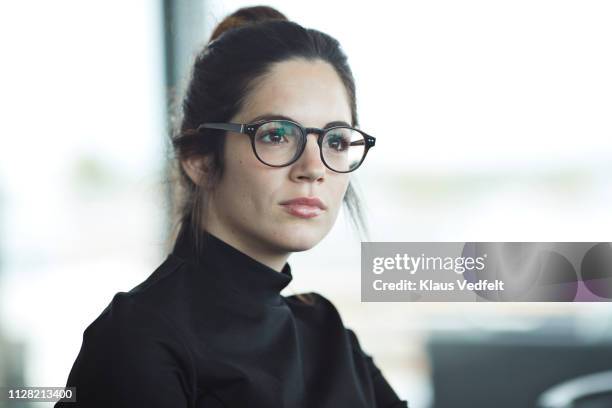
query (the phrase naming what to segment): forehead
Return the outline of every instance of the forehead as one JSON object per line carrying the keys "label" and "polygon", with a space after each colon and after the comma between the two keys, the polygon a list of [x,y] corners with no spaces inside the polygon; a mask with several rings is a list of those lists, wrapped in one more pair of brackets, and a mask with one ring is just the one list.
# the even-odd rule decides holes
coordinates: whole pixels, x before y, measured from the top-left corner
{"label": "forehead", "polygon": [[335,121],[344,121],[351,124],[351,113],[348,95],[343,83],[334,68],[329,63],[319,60],[292,59],[273,64],[268,72],[256,81],[252,90],[247,96],[243,109],[239,114],[240,120],[248,121],[257,116],[265,114],[277,114],[289,117],[308,127],[322,127],[327,123]]}

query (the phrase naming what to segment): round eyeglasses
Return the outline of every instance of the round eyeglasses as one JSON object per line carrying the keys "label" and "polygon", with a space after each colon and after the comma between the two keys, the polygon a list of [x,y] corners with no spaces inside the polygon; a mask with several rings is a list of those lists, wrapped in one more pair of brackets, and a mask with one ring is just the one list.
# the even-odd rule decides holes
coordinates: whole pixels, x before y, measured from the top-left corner
{"label": "round eyeglasses", "polygon": [[318,135],[317,143],[320,149],[320,157],[325,166],[334,172],[347,173],[356,170],[364,160],[369,149],[375,145],[375,138],[357,129],[347,126],[333,126],[325,129],[315,128],[306,128],[297,123],[290,120],[272,119],[247,124],[229,123],[204,123],[198,126],[197,132],[204,128],[230,131],[250,136],[253,151],[256,157],[264,164],[274,167],[282,167],[287,166],[297,161],[305,150],[308,134],[313,133]]}

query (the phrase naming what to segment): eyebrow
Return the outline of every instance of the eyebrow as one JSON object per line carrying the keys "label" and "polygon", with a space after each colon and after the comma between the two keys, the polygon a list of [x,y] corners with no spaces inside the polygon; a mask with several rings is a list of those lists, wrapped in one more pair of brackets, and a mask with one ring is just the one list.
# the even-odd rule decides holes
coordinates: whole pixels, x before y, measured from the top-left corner
{"label": "eyebrow", "polygon": [[[262,120],[288,120],[293,122],[300,123],[296,120],[290,117],[278,114],[263,114],[251,119],[248,123],[256,122]],[[351,127],[353,126],[344,121],[333,121],[326,124],[323,128],[327,128],[335,126],[344,126]]]}

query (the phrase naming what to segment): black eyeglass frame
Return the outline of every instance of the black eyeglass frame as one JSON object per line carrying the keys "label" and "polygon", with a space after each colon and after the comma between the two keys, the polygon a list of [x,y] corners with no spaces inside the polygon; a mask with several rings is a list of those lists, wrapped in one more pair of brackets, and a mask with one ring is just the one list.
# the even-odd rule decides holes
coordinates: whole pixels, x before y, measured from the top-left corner
{"label": "black eyeglass frame", "polygon": [[[348,126],[334,126],[327,128],[316,128],[304,127],[300,124],[291,120],[281,119],[267,119],[247,124],[233,123],[204,123],[199,125],[196,130],[200,132],[203,128],[210,129],[224,130],[247,135],[250,137],[253,152],[260,162],[272,167],[286,167],[296,162],[302,155],[305,149],[308,134],[313,133],[318,135],[317,142],[320,152],[320,157],[325,166],[331,170],[338,173],[349,173],[359,168],[365,159],[370,148],[375,145],[376,138],[367,134],[361,130]],[[262,126],[271,122],[284,122],[293,124],[301,131],[302,139],[294,157],[289,163],[282,165],[273,165],[265,162],[257,153],[255,145],[255,136],[258,129]],[[362,157],[358,164],[350,170],[346,171],[339,171],[332,168],[327,164],[323,156],[322,143],[324,136],[327,132],[338,128],[354,130],[361,134],[364,138],[365,149]]]}

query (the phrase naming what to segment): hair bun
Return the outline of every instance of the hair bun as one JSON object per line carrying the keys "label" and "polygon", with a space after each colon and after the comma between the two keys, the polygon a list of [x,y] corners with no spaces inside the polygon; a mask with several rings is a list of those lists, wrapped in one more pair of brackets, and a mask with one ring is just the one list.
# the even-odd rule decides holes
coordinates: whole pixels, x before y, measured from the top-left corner
{"label": "hair bun", "polygon": [[288,21],[287,17],[274,8],[267,6],[253,6],[241,8],[225,18],[216,26],[209,40],[211,42],[216,39],[225,32],[232,29],[260,22],[271,20],[283,20]]}

